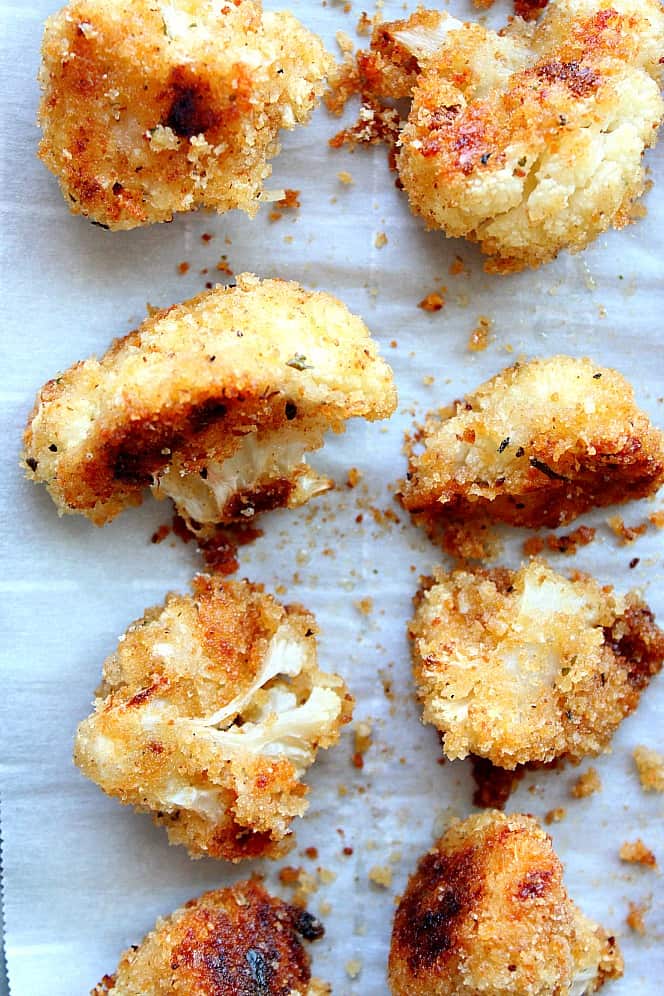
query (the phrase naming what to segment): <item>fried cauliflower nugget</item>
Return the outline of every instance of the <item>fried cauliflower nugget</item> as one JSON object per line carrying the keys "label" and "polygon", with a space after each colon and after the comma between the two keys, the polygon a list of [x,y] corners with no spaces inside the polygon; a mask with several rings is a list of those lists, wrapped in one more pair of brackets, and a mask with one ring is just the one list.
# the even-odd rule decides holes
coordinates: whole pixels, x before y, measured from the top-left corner
{"label": "fried cauliflower nugget", "polygon": [[313,616],[298,605],[283,607],[257,585],[201,575],[195,579],[193,596],[169,595],[163,605],[149,609],[142,618],[131,625],[103,667],[103,682],[97,693],[94,712],[77,728],[74,757],[77,766],[108,794],[151,814],[157,824],[165,826],[171,843],[185,844],[192,858],[203,855],[235,861],[259,855],[277,857],[289,848],[281,843],[288,836],[292,819],[305,813],[307,788],[300,780],[320,749],[337,743],[340,727],[351,718],[353,700],[340,676],[319,671],[316,659],[316,626]]}
{"label": "fried cauliflower nugget", "polygon": [[229,996],[323,996],[330,989],[311,976],[309,955],[299,938],[313,941],[323,936],[323,926],[304,909],[289,905],[267,893],[258,880],[252,879],[227,888],[211,891],[189,902],[169,916],[158,920],[155,927],[138,946],[133,946],[123,953],[116,974],[106,977],[91,991],[91,996]]}
{"label": "fried cauliflower nugget", "polygon": [[569,897],[562,880],[563,868],[552,847],[551,839],[531,816],[489,810],[462,822],[456,821],[419,864],[406,889],[395,916],[389,962],[389,981],[393,996],[471,996],[583,996],[599,989],[607,979],[622,976],[623,962],[614,938],[586,917]]}
{"label": "fried cauliflower nugget", "polygon": [[622,597],[588,576],[572,580],[554,572],[543,561],[533,561],[516,572],[505,569],[438,571],[416,596],[416,613],[410,625],[414,673],[424,719],[440,731],[444,753],[450,760],[476,754],[507,770],[528,762],[549,762],[561,756],[576,762],[606,750],[619,723],[637,707],[642,691],[661,668],[664,657],[664,634],[655,624],[651,610],[635,592]]}
{"label": "fried cauliflower nugget", "polygon": [[280,506],[295,507],[334,485],[308,467],[303,454],[322,445],[325,430],[343,432],[345,420],[359,415],[371,420],[389,417],[397,404],[391,369],[381,359],[364,323],[328,294],[307,292],[296,284],[242,274],[233,288],[218,288],[148,318],[139,329],[115,341],[103,358],[80,362],[42,388],[26,430],[24,459],[30,478],[46,485],[61,513],[80,512],[101,526],[128,506],[140,504],[144,487],[151,486],[156,498],[170,497],[193,530],[199,532],[207,525],[251,518],[256,512]]}
{"label": "fried cauliflower nugget", "polygon": [[591,360],[556,356],[514,365],[489,380],[455,406],[452,416],[434,413],[428,419],[423,436],[423,453],[412,453],[401,496],[404,507],[432,523],[485,517],[519,526],[555,528],[591,508],[653,495],[664,480],[664,436],[635,404],[632,388],[617,371],[595,365]]}
{"label": "fried cauliflower nugget", "polygon": [[38,119],[44,133],[38,155],[59,180],[70,209],[112,230],[171,220],[174,213],[202,206],[222,212],[238,207],[252,216],[257,212],[263,181],[272,172],[267,160],[278,153],[278,131],[307,121],[323,88],[323,81],[333,62],[320,41],[288,13],[263,12],[260,0],[233,0],[227,4],[201,0],[74,0],[46,22],[40,80],[44,92]]}
{"label": "fried cauliflower nugget", "polygon": [[664,10],[658,0],[552,0],[537,26],[516,17],[500,34],[435,11],[418,11],[410,19],[376,27],[371,52],[359,61],[367,86],[389,96],[413,96],[410,118],[402,131],[397,167],[412,210],[431,228],[442,229],[448,237],[463,237],[479,243],[490,270],[507,273],[551,261],[561,249],[581,250],[610,226],[618,228],[629,222],[631,206],[645,191],[644,150],[655,143],[664,112],[660,88],[664,55]]}

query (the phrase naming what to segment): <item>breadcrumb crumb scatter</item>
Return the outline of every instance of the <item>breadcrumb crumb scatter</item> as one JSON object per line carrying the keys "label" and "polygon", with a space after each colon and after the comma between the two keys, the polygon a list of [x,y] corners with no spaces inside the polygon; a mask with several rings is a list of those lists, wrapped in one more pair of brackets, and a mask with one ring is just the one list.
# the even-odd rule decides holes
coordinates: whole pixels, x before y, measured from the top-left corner
{"label": "breadcrumb crumb scatter", "polygon": [[623,961],[615,939],[585,916],[569,898],[562,879],[563,869],[549,838],[533,817],[490,810],[461,822],[456,821],[419,864],[406,889],[395,915],[389,962],[389,979],[392,996],[471,996],[480,992],[492,996],[580,996],[597,991],[607,979],[622,976]]}
{"label": "breadcrumb crumb scatter", "polygon": [[655,493],[664,480],[664,433],[653,427],[647,415],[636,406],[631,386],[617,371],[596,365],[589,359],[558,356],[513,365],[481,386],[450,410],[430,414],[421,436],[422,452],[411,451],[408,472],[400,498],[409,511],[440,521],[486,517],[520,526],[556,528],[592,507],[624,502]]}
{"label": "breadcrumb crumb scatter", "polygon": [[99,362],[95,357],[77,364],[41,388],[25,432],[23,459],[31,479],[46,485],[61,514],[79,512],[101,526],[129,506],[138,505],[147,486],[157,498],[172,498],[178,512],[194,532],[200,533],[213,524],[251,519],[258,512],[281,506],[295,507],[334,486],[307,466],[304,454],[321,446],[325,431],[343,432],[345,420],[358,415],[371,420],[389,417],[397,405],[391,370],[380,357],[365,325],[330,294],[307,292],[295,283],[241,274],[235,287],[214,289],[149,317],[138,329],[115,342]]}
{"label": "breadcrumb crumb scatter", "polygon": [[602,783],[599,775],[597,771],[594,767],[590,767],[577,778],[570,791],[572,796],[576,798],[586,798],[602,790]]}
{"label": "breadcrumb crumb scatter", "polygon": [[323,996],[330,991],[328,986],[311,977],[310,957],[301,940],[314,941],[323,936],[324,930],[319,921],[304,909],[287,904],[266,892],[257,878],[209,892],[189,902],[169,916],[158,920],[155,927],[138,946],[133,946],[123,953],[116,973],[103,979],[91,992],[91,996],[187,996],[210,994],[217,996],[284,996]]}
{"label": "breadcrumb crumb scatter", "polygon": [[334,63],[320,41],[288,13],[263,12],[260,0],[232,0],[226,4],[200,0],[74,0],[46,21],[40,77],[43,95],[38,119],[43,133],[39,156],[59,180],[70,210],[113,230],[172,220],[173,213],[203,207],[222,212],[238,207],[253,216],[259,207],[264,180],[272,173],[267,161],[279,152],[278,132],[307,121],[323,89],[323,80]]}
{"label": "breadcrumb crumb scatter", "polygon": [[[656,140],[664,109],[659,87],[664,53],[664,11],[658,0],[552,0],[536,25],[517,16],[498,34],[476,23],[460,21],[444,12],[420,9],[408,19],[376,25],[369,51],[357,55],[357,91],[382,98],[412,97],[411,113],[401,133],[396,165],[412,209],[430,228],[442,229],[448,237],[463,237],[480,244],[490,270],[506,273],[550,262],[561,249],[581,250],[609,227],[619,228],[632,221],[633,205],[647,187],[642,155]],[[526,3],[519,12],[529,14],[533,4]]]}
{"label": "breadcrumb crumb scatter", "polygon": [[194,582],[192,595],[169,594],[164,604],[150,609],[125,632],[116,651],[105,662],[93,713],[77,729],[74,758],[80,769],[109,795],[152,815],[155,822],[165,827],[172,844],[184,844],[193,858],[203,855],[235,861],[261,855],[275,858],[286,851],[292,818],[305,814],[307,788],[300,780],[320,749],[336,744],[341,726],[351,719],[353,700],[340,676],[321,672],[316,663],[316,624],[312,615],[298,605],[284,607],[262,591],[262,586],[199,575]]}
{"label": "breadcrumb crumb scatter", "polygon": [[516,572],[505,569],[436,571],[434,578],[426,580],[416,599],[416,613],[409,627],[416,684],[424,710],[423,719],[441,731],[444,754],[451,760],[474,754],[508,770],[529,762],[549,762],[560,756],[576,762],[606,750],[619,723],[637,707],[642,691],[661,668],[664,657],[664,634],[656,625],[648,607],[635,592],[623,597],[589,577],[568,580],[540,561],[532,561]]}
{"label": "breadcrumb crumb scatter", "polygon": [[640,864],[650,868],[657,868],[657,861],[655,856],[651,849],[647,847],[641,839],[637,838],[634,842],[624,842],[621,846],[619,852],[620,860],[626,863],[631,863]]}
{"label": "breadcrumb crumb scatter", "polygon": [[633,755],[638,774],[642,787],[645,791],[664,792],[664,755],[646,746],[638,746],[633,750]]}

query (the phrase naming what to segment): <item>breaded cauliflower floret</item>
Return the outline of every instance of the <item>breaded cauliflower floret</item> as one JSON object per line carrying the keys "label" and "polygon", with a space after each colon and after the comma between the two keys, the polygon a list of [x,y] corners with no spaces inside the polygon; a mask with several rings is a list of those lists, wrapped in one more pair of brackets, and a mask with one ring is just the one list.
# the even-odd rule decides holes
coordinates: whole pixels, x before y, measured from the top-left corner
{"label": "breaded cauliflower floret", "polygon": [[661,667],[664,656],[664,633],[656,626],[649,608],[635,592],[622,597],[588,577],[571,580],[552,571],[543,561],[533,561],[516,572],[505,569],[437,571],[416,597],[416,613],[410,625],[415,680],[424,709],[423,719],[440,730],[444,753],[452,760],[476,754],[507,770],[528,762],[549,762],[561,756],[576,762],[607,749],[618,724],[637,707],[642,692]]}
{"label": "breaded cauliflower floret", "polygon": [[321,447],[325,431],[343,432],[345,420],[359,415],[371,420],[389,417],[397,404],[391,369],[381,359],[365,325],[330,294],[307,292],[296,284],[241,274],[234,288],[218,288],[148,318],[139,329],[114,342],[101,361],[91,357],[42,387],[26,430],[24,461],[33,480],[46,484],[60,512],[80,512],[101,526],[128,506],[141,504],[143,488],[150,486],[156,498],[171,497],[194,532],[206,525],[250,518],[258,511],[283,506],[295,507],[333,486],[331,481],[316,474],[305,462],[305,452]]}
{"label": "breaded cauliflower floret", "polygon": [[299,606],[283,606],[250,582],[233,583],[202,575],[195,578],[193,596],[169,595],[162,606],[151,608],[121,636],[117,651],[106,659],[93,713],[77,729],[74,762],[109,795],[152,814],[155,822],[166,827],[171,843],[185,844],[193,858],[202,855],[237,861],[245,857],[281,855],[292,819],[305,813],[307,787],[300,781],[319,750],[337,742],[341,725],[351,718],[353,700],[340,676],[319,671],[316,660],[316,625],[312,615]]}
{"label": "breaded cauliflower floret", "polygon": [[423,436],[423,452],[412,455],[402,494],[403,505],[412,512],[425,512],[424,519],[440,521],[484,517],[521,526],[555,528],[591,508],[653,495],[664,480],[664,434],[652,426],[647,415],[635,405],[632,388],[617,371],[596,365],[588,359],[556,356],[511,366],[456,404],[453,415],[430,415]]}
{"label": "breaded cauliflower floret", "polygon": [[463,23],[443,12],[419,11],[409,19],[376,27],[371,52],[359,61],[367,86],[389,96],[413,96],[409,119],[402,132],[397,168],[412,210],[424,218],[428,227],[442,229],[448,237],[465,237],[478,243],[489,258],[487,269],[507,273],[551,261],[561,249],[581,250],[610,226],[619,228],[629,222],[631,206],[645,191],[644,150],[655,143],[664,112],[659,86],[664,55],[664,10],[658,0],[552,0],[536,27],[517,17],[500,34],[473,23]]}
{"label": "breaded cauliflower floret", "polygon": [[123,953],[116,974],[105,977],[92,991],[91,996],[201,996],[219,996],[324,996],[330,988],[311,977],[309,954],[302,945],[301,938],[312,941],[324,936],[323,926],[304,909],[289,905],[266,892],[257,879],[251,879],[226,888],[208,892],[189,902],[169,916],[158,920],[156,926],[141,942]]}
{"label": "breaded cauliflower floret", "polygon": [[44,134],[38,154],[59,180],[70,209],[110,229],[128,229],[149,223],[169,221],[174,213],[202,206],[222,212],[239,207],[252,216],[257,212],[264,179],[272,173],[267,161],[279,152],[278,131],[307,121],[323,88],[323,80],[333,63],[319,39],[288,13],[263,12],[260,0],[234,0],[225,4],[204,0],[73,0],[46,23],[40,81],[44,93],[38,118]]}
{"label": "breaded cauliflower floret", "polygon": [[489,810],[460,822],[456,820],[432,850],[421,860],[404,893],[395,916],[389,962],[389,983],[394,996],[554,996],[581,996],[597,991],[607,979],[622,976],[623,962],[615,939],[586,917],[569,897],[562,880],[563,868],[552,847],[551,839],[531,816]]}

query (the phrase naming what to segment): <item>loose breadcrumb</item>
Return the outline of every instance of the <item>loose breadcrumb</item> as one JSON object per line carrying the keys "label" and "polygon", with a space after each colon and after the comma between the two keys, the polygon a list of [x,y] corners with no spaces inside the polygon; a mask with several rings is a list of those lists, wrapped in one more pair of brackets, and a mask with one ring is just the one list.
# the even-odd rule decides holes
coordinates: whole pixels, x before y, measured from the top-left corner
{"label": "loose breadcrumb", "polygon": [[424,297],[418,304],[418,307],[427,312],[436,312],[441,310],[445,304],[445,300],[442,294],[435,292],[431,292]]}
{"label": "loose breadcrumb", "polygon": [[472,352],[484,351],[489,345],[491,331],[493,326],[492,320],[486,316],[480,315],[476,326],[471,333],[468,342],[468,349]]}
{"label": "loose breadcrumb", "polygon": [[646,935],[646,926],[644,917],[649,907],[647,903],[639,904],[629,900],[629,912],[626,917],[626,922],[630,929],[642,936]]}
{"label": "loose breadcrumb", "polygon": [[376,865],[369,868],[368,877],[371,882],[380,887],[386,889],[391,887],[392,883],[393,873],[392,868],[387,865]]}
{"label": "loose breadcrumb", "polygon": [[482,517],[523,526],[556,528],[590,508],[652,495],[664,481],[664,433],[653,427],[647,415],[636,406],[631,386],[617,371],[599,366],[588,359],[556,356],[513,365],[455,404],[454,411],[432,412],[411,452],[407,477],[400,496],[406,509],[441,522]]}
{"label": "loose breadcrumb", "polygon": [[613,532],[620,541],[621,546],[629,545],[646,532],[647,528],[647,523],[643,523],[630,527],[625,524],[621,516],[615,515],[607,519],[608,524]]}
{"label": "loose breadcrumb", "polygon": [[296,507],[334,486],[305,463],[306,452],[321,447],[325,431],[342,432],[348,417],[384,418],[396,408],[396,394],[390,369],[380,357],[364,323],[329,294],[308,292],[295,283],[241,274],[234,287],[218,288],[149,317],[140,328],[115,342],[100,361],[91,357],[42,387],[25,431],[23,461],[32,480],[46,484],[61,514],[79,512],[101,526],[129,506],[141,504],[144,489],[150,486],[155,498],[171,498],[191,531],[198,533],[221,522],[246,521],[261,511],[281,506]]}
{"label": "loose breadcrumb", "polygon": [[622,976],[623,962],[615,938],[585,916],[569,898],[562,880],[562,866],[547,835],[533,817],[490,810],[461,822],[455,821],[431,851],[422,858],[405,891],[395,915],[389,960],[389,981],[393,996],[468,996],[476,992],[518,996],[550,996],[554,993],[593,993],[608,979]]}
{"label": "loose breadcrumb", "polygon": [[376,235],[374,241],[374,246],[379,249],[385,246],[388,242],[388,238],[385,232],[380,231]]}
{"label": "loose breadcrumb", "polygon": [[624,842],[621,846],[619,852],[619,856],[622,862],[640,864],[652,868],[657,868],[657,862],[654,854],[644,843],[639,837],[634,842]]}
{"label": "loose breadcrumb", "polygon": [[361,971],[362,967],[362,960],[355,958],[347,961],[345,965],[345,971],[349,978],[353,979],[357,978]]}
{"label": "loose breadcrumb", "polygon": [[570,580],[536,559],[515,572],[504,568],[436,570],[434,578],[425,579],[415,600],[416,610],[409,628],[416,686],[423,706],[423,719],[440,730],[444,754],[451,760],[473,754],[509,770],[529,762],[549,762],[560,756],[576,761],[606,750],[619,723],[637,707],[642,692],[661,667],[664,656],[664,633],[657,628],[648,607],[635,592],[623,597],[587,576]]}
{"label": "loose breadcrumb", "polygon": [[545,816],[545,823],[549,825],[560,822],[566,818],[567,810],[563,807],[557,807],[548,811]]}
{"label": "loose breadcrumb", "polygon": [[633,755],[641,785],[645,791],[664,792],[664,755],[646,746],[637,746],[634,750]]}
{"label": "loose breadcrumb", "polygon": [[302,606],[282,606],[257,585],[198,575],[192,596],[169,595],[163,605],[148,610],[121,638],[116,652],[106,659],[93,713],[77,729],[74,758],[80,769],[109,795],[152,815],[155,822],[165,827],[171,842],[185,845],[193,857],[203,855],[235,861],[259,855],[278,857],[288,848],[291,821],[307,811],[307,789],[301,779],[320,749],[336,744],[342,724],[350,720],[353,702],[341,677],[319,671],[316,659],[316,621]]}
{"label": "loose breadcrumb", "polygon": [[354,181],[352,175],[346,171],[340,171],[337,175],[340,182],[345,185],[351,185]]}
{"label": "loose breadcrumb", "polygon": [[311,978],[310,957],[301,940],[314,941],[324,936],[324,928],[317,919],[304,909],[289,905],[267,893],[256,878],[227,888],[208,892],[189,902],[169,916],[158,920],[155,927],[141,942],[124,951],[114,976],[105,976],[92,991],[91,996],[160,996],[167,993],[173,996],[191,996],[196,992],[223,995],[260,992],[261,996],[282,996],[286,993],[319,996],[330,991],[325,984]]}
{"label": "loose breadcrumb", "polygon": [[124,229],[172,219],[174,213],[203,206],[222,213],[236,207],[254,216],[264,195],[263,182],[272,173],[268,161],[279,152],[278,132],[308,121],[334,63],[319,39],[288,13],[263,13],[260,0],[219,5],[208,0],[124,0],[74,0],[46,21],[40,77],[43,94],[39,115],[43,136],[38,154],[59,180],[70,209],[109,229]]}
{"label": "loose breadcrumb", "polygon": [[[664,108],[659,88],[664,52],[664,12],[658,0],[618,0],[610,6],[605,0],[552,0],[535,26],[515,17],[499,33],[472,22],[463,23],[444,11],[420,9],[406,20],[377,24],[369,52],[357,54],[359,89],[377,98],[412,97],[409,119],[401,131],[396,166],[413,212],[421,216],[429,228],[441,229],[450,238],[464,237],[477,242],[489,259],[485,268],[505,274],[551,261],[561,249],[581,250],[610,226],[619,228],[634,220],[634,204],[645,192],[644,150],[655,143]],[[521,13],[541,4],[520,3]]]}
{"label": "loose breadcrumb", "polygon": [[585,798],[602,790],[602,783],[598,773],[594,767],[590,767],[587,771],[578,776],[570,791],[572,796],[576,798]]}

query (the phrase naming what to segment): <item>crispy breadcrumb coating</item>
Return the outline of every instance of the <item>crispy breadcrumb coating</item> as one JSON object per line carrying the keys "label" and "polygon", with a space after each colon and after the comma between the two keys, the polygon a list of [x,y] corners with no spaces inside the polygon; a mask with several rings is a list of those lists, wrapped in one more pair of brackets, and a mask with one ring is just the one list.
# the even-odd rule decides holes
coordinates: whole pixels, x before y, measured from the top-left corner
{"label": "crispy breadcrumb coating", "polygon": [[322,996],[330,989],[311,976],[309,955],[302,944],[301,937],[311,942],[323,936],[324,930],[320,922],[304,909],[287,904],[266,892],[257,878],[209,892],[189,902],[169,916],[160,919],[138,946],[132,946],[122,954],[116,974],[106,977],[91,991],[91,996],[190,996],[195,994],[221,996]]}
{"label": "crispy breadcrumb coating", "polygon": [[664,634],[655,624],[649,608],[635,592],[622,597],[588,576],[571,580],[551,570],[544,562],[533,560],[516,572],[505,569],[438,571],[417,594],[415,615],[410,625],[415,681],[424,709],[423,719],[440,730],[444,753],[450,760],[476,754],[507,770],[529,762],[547,763],[561,756],[575,762],[606,750],[619,723],[637,707],[642,691],[661,668],[664,657]]}
{"label": "crispy breadcrumb coating", "polygon": [[633,755],[642,788],[647,792],[664,792],[664,755],[653,749],[641,745],[634,748]]}
{"label": "crispy breadcrumb coating", "polygon": [[378,25],[374,30],[371,51],[358,58],[362,88],[385,97],[413,97],[409,119],[402,132],[397,167],[412,210],[431,228],[442,229],[448,237],[465,237],[478,243],[489,259],[487,269],[507,273],[549,262],[563,248],[578,252],[609,227],[628,224],[632,206],[645,190],[644,150],[655,143],[664,108],[659,88],[664,54],[664,11],[658,0],[553,0],[536,26],[516,17],[499,34],[476,23],[463,23],[443,12],[419,10],[407,20]]}
{"label": "crispy breadcrumb coating", "polygon": [[153,815],[155,822],[166,827],[171,843],[185,844],[192,857],[203,855],[235,861],[259,855],[277,857],[289,848],[281,843],[289,835],[292,818],[305,814],[307,788],[300,780],[320,749],[337,743],[340,727],[351,718],[353,700],[340,676],[319,671],[316,660],[316,626],[313,616],[298,605],[283,607],[257,585],[201,575],[195,579],[193,596],[172,594],[130,626],[103,667],[103,682],[97,693],[94,711],[77,729],[74,758],[77,765],[108,794]]}
{"label": "crispy breadcrumb coating", "polygon": [[156,498],[171,497],[192,531],[211,524],[251,518],[256,512],[280,506],[295,507],[333,486],[307,466],[305,452],[321,447],[325,431],[343,432],[345,419],[359,415],[371,420],[389,417],[397,403],[390,367],[381,359],[364,323],[329,294],[307,292],[294,282],[264,280],[243,273],[234,288],[218,288],[148,317],[138,329],[115,342],[99,362],[95,357],[77,364],[42,388],[26,428],[24,460],[30,479],[46,484],[60,512],[80,512],[101,526],[128,506],[141,504],[143,488],[150,486]]}
{"label": "crispy breadcrumb coating", "polygon": [[279,152],[278,131],[307,121],[323,88],[323,80],[334,63],[318,38],[303,27],[291,14],[263,12],[260,0],[230,0],[226,4],[200,0],[74,0],[46,22],[40,80],[44,92],[38,119],[44,133],[38,154],[59,180],[70,210],[110,229],[128,229],[148,223],[170,221],[174,213],[202,206],[221,212],[240,207],[252,217],[258,209],[263,182],[272,172],[267,161]]}
{"label": "crispy breadcrumb coating", "polygon": [[618,946],[603,928],[589,920],[570,899],[562,880],[563,869],[549,838],[532,816],[488,811],[453,824],[430,852],[422,858],[404,893],[395,916],[389,962],[389,981],[393,996],[510,996],[580,996],[598,990],[607,979],[622,976],[623,963]]}
{"label": "crispy breadcrumb coating", "polygon": [[615,370],[598,366],[588,359],[555,356],[509,367],[456,404],[453,415],[431,414],[424,429],[422,453],[412,453],[402,495],[404,507],[439,521],[484,517],[521,526],[555,528],[591,508],[652,495],[664,481],[664,434],[652,426],[647,415],[636,406],[631,385]]}

